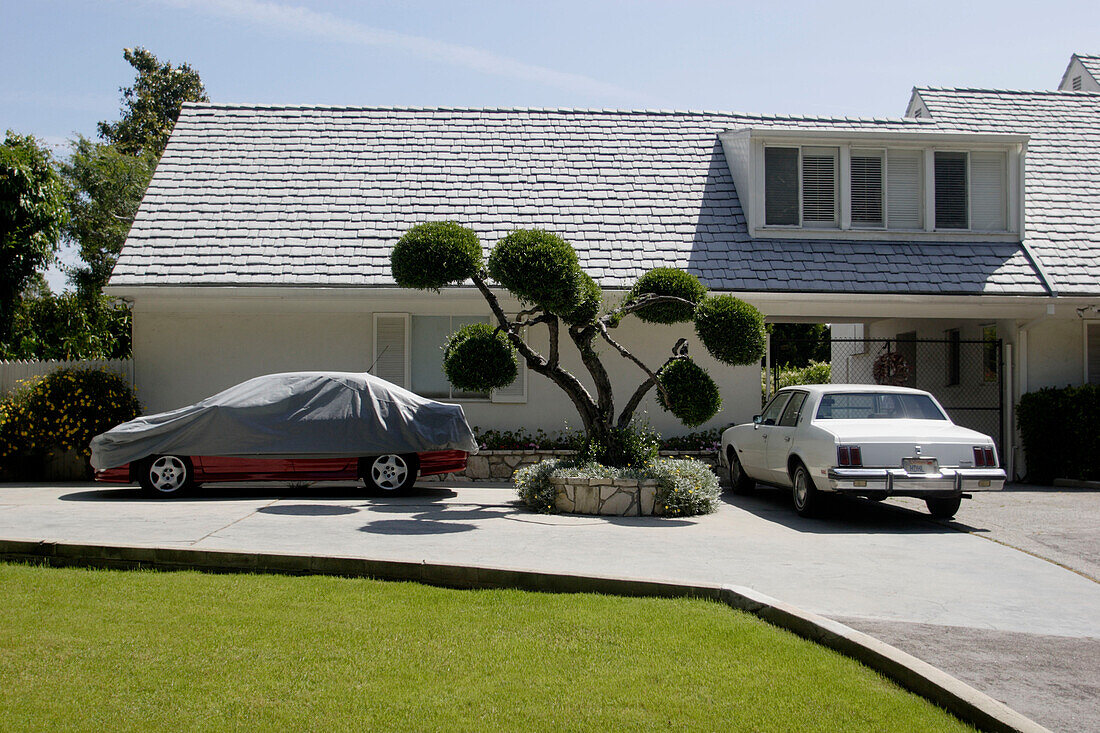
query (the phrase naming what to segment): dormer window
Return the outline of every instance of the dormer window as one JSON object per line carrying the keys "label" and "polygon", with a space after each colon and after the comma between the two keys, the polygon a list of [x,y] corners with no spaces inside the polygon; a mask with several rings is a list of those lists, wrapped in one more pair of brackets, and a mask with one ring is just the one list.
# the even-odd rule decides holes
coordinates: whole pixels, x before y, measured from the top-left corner
{"label": "dormer window", "polygon": [[752,236],[829,238],[948,239],[970,238],[1009,241],[1017,239],[1023,204],[1020,185],[1025,135],[922,132],[890,132],[877,134],[867,131],[764,129],[725,132],[720,135]]}

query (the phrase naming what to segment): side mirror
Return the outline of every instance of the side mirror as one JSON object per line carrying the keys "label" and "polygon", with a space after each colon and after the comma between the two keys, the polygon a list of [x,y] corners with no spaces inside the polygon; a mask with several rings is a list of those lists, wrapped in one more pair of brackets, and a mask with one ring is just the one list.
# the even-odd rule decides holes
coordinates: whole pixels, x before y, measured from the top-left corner
{"label": "side mirror", "polygon": [[754,415],[752,420],[755,425],[759,425],[762,424],[762,416],[758,414],[759,415]]}

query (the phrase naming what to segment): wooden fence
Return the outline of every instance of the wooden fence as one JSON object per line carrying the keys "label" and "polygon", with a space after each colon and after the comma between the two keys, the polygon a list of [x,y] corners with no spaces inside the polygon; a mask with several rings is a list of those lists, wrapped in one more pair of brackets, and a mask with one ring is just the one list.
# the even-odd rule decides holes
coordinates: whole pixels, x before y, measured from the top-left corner
{"label": "wooden fence", "polygon": [[76,368],[99,369],[115,373],[123,377],[132,385],[134,380],[134,368],[132,360],[87,360],[65,361],[56,360],[34,361],[0,361],[0,395],[9,393],[23,381],[48,374],[63,368]]}

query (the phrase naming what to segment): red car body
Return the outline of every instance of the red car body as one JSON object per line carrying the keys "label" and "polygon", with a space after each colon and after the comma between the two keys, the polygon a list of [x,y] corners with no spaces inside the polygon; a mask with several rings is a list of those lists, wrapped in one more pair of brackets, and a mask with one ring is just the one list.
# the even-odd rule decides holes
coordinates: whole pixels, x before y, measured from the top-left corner
{"label": "red car body", "polygon": [[[245,458],[214,456],[191,456],[194,472],[193,480],[197,483],[218,482],[307,480],[311,481],[332,480],[359,480],[359,458],[311,458],[291,459]],[[418,453],[418,476],[425,476],[465,471],[468,453],[458,450],[445,450]],[[138,480],[131,463],[116,467],[95,471],[95,480],[108,483],[134,483]]]}

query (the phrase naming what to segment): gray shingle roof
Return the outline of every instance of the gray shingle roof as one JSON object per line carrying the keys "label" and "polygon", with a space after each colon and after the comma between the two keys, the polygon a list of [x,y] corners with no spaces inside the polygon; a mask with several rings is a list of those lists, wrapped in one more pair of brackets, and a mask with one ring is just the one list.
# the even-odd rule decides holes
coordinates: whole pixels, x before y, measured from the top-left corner
{"label": "gray shingle roof", "polygon": [[350,108],[187,105],[182,114],[144,200],[112,278],[112,285],[392,286],[387,257],[394,242],[411,224],[452,218],[474,229],[488,247],[516,227],[546,227],[574,243],[585,267],[604,287],[628,287],[639,274],[657,265],[687,268],[716,290],[777,291],[1041,294],[1045,289],[1022,249],[1014,244],[848,242],[752,240],[717,135],[723,130],[753,126],[844,129],[924,130],[928,120],[751,116],[716,112],[630,112],[595,110]]}
{"label": "gray shingle roof", "polygon": [[1037,256],[1058,294],[1100,295],[1100,95],[1077,92],[919,88],[915,90],[940,129],[971,132],[1007,132],[1029,134],[1025,187],[1026,245]]}

